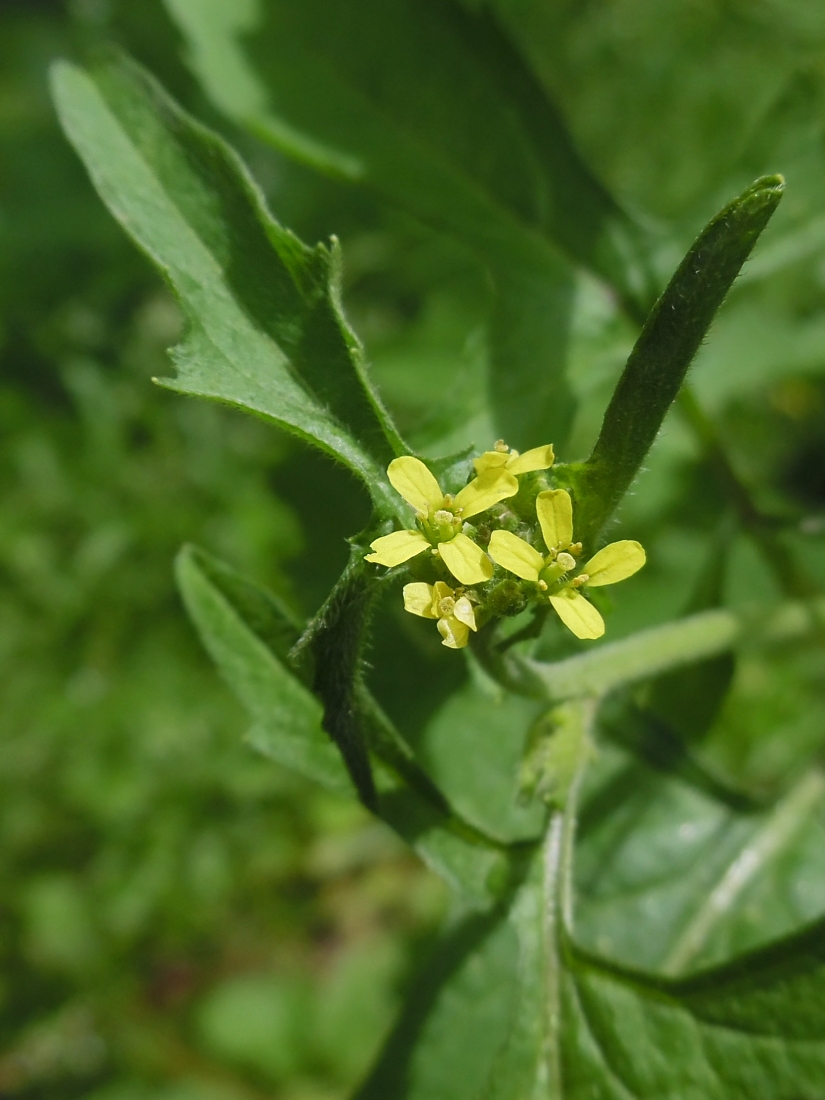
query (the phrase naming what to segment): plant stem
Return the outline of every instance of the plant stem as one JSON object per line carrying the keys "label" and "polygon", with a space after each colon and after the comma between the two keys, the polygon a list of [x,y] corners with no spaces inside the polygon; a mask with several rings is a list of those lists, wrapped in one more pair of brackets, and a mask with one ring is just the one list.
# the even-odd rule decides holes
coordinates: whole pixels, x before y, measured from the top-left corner
{"label": "plant stem", "polygon": [[789,601],[778,608],[766,619],[755,619],[751,616],[722,609],[701,612],[638,633],[555,663],[548,663],[512,654],[505,654],[487,665],[488,671],[511,691],[556,702],[589,696],[601,697],[618,686],[650,678],[672,669],[714,656],[731,648],[741,640],[757,645],[774,645],[820,633],[825,623],[825,597],[806,601]]}
{"label": "plant stem", "polygon": [[580,737],[575,773],[564,807],[552,812],[543,844],[543,930],[545,969],[545,1038],[541,1068],[538,1082],[541,1096],[560,1100],[563,1096],[560,1059],[561,1003],[562,938],[572,930],[573,900],[572,875],[578,798],[584,773],[590,758],[590,733],[596,709],[596,699],[588,698],[578,702]]}

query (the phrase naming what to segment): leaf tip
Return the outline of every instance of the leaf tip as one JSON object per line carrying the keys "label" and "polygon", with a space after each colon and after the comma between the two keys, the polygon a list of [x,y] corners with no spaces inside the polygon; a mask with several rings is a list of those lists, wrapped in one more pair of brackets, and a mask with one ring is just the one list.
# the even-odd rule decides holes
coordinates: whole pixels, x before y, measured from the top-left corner
{"label": "leaf tip", "polygon": [[759,208],[768,207],[772,211],[778,204],[784,193],[786,184],[784,176],[780,174],[773,174],[760,177],[742,194],[737,202],[750,205],[754,201]]}

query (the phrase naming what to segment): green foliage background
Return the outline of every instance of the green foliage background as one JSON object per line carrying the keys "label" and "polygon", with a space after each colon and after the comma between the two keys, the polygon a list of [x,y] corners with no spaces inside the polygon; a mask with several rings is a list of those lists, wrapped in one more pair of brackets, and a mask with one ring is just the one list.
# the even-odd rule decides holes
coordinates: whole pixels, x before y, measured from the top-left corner
{"label": "green foliage background", "polygon": [[[528,172],[542,179],[506,109],[497,129],[473,74],[411,53],[391,92],[412,122],[386,145],[378,120],[362,131],[344,116],[337,132],[363,157],[359,167],[277,131],[225,56],[214,54],[214,4],[78,0],[68,4],[6,4],[0,15],[0,391],[2,739],[0,743],[0,1093],[28,1097],[335,1097],[349,1095],[373,1059],[447,906],[443,889],[386,830],[348,802],[266,762],[241,743],[248,721],[204,657],[174,589],[171,562],[181,542],[196,542],[274,590],[300,615],[316,609],[348,557],[344,540],[368,520],[368,497],[347,473],[261,422],[153,389],[181,323],[171,298],[106,213],[57,127],[45,84],[47,63],[113,37],[155,72],[188,109],[229,136],[245,155],[277,216],[304,240],[342,238],[345,307],[401,431],[425,454],[442,454],[505,431],[517,447],[561,438],[575,411],[563,458],[585,456],[636,333],[615,296],[579,265],[609,276],[621,256],[641,251],[635,233],[595,186],[589,200],[611,243],[572,240],[570,227],[547,225]],[[586,163],[643,225],[653,261],[621,290],[631,304],[665,281],[699,229],[727,200],[762,172],[783,171],[789,192],[701,352],[690,379],[739,473],[766,512],[788,518],[792,546],[813,583],[825,582],[825,212],[825,17],[805,2],[585,4],[498,0],[496,13],[540,88],[553,97]],[[691,929],[692,905],[769,826],[701,792],[733,782],[755,802],[786,793],[797,816],[732,918],[694,949],[675,937],[692,965],[719,962],[825,913],[821,790],[793,784],[821,753],[825,702],[820,651],[787,645],[745,655],[702,749],[700,783],[683,781],[692,762],[645,760],[646,743],[605,749],[599,764],[605,787],[628,788],[620,830],[589,803],[578,872],[580,940],[624,965],[674,968],[673,928]],[[734,520],[708,442],[672,413],[620,518],[622,530],[647,546],[650,565],[615,601],[608,627],[615,638],[712,602],[769,613],[791,574],[789,545],[778,543],[772,571]],[[375,626],[373,689],[468,820],[518,839],[536,833],[536,812],[514,800],[517,762],[537,705],[498,697],[396,607],[396,593]],[[312,122],[325,102],[297,97],[286,61],[313,62],[298,18],[274,56],[266,25],[244,39],[258,64],[284,63],[281,102]],[[689,740],[708,723],[685,707],[663,715]],[[334,35],[334,2],[316,0],[301,10]],[[419,152],[437,197],[415,184],[407,141]],[[566,383],[547,386],[535,364],[566,360]],[[482,754],[496,760],[503,781],[489,789],[483,767],[467,775]],[[550,230],[565,239],[573,267],[545,244]],[[558,634],[548,640],[550,656],[576,651]],[[445,116],[443,92],[452,79],[457,110]],[[508,967],[507,947],[492,945],[492,966]]]}

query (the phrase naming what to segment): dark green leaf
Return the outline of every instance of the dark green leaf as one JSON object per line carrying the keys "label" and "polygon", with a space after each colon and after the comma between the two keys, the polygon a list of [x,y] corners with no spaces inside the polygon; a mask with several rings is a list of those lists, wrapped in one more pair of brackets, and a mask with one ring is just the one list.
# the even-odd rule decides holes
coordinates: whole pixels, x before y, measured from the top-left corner
{"label": "dark green leaf", "polygon": [[[686,742],[697,742],[705,736],[713,723],[730,688],[735,669],[734,653],[724,653],[704,661],[700,661],[657,678],[650,686],[645,699],[645,706],[679,738]],[[693,592],[684,609],[685,615],[719,607],[724,603],[724,585],[733,537],[733,524],[726,518],[711,545],[707,560]]]}
{"label": "dark green leaf", "polygon": [[63,125],[109,209],[172,285],[188,322],[186,340],[172,353],[179,372],[169,388],[223,401],[269,418],[341,460],[366,483],[375,501],[394,511],[396,503],[381,468],[402,445],[367,381],[361,350],[342,313],[338,297],[338,246],[308,248],[271,217],[255,184],[234,152],[219,137],[187,116],[141,68],[124,58],[113,58],[87,71],[59,62],[53,73],[54,94]]}
{"label": "dark green leaf", "polygon": [[549,259],[542,269],[531,268],[521,264],[508,268],[500,264],[494,274],[495,295],[490,325],[491,364],[490,399],[494,423],[500,436],[522,450],[552,441],[564,442],[574,410],[574,402],[566,380],[566,357],[574,287],[572,272],[561,260],[554,263]]}
{"label": "dark green leaf", "polygon": [[638,271],[628,278],[628,254],[638,253],[637,230],[585,165],[552,102],[486,7],[473,14],[455,0],[364,0],[357,4],[332,4],[325,0],[262,0],[229,9],[218,0],[167,0],[167,7],[188,40],[191,63],[208,93],[222,109],[303,161],[374,188],[431,224],[446,226],[475,245],[491,260],[543,255],[539,235],[558,242],[576,262],[598,271],[632,296]]}
{"label": "dark green leaf", "polygon": [[338,747],[363,802],[370,809],[377,813],[377,794],[370,764],[360,703],[363,671],[362,653],[377,586],[364,560],[366,545],[353,540],[348,564],[323,606],[309,624],[304,634],[298,641],[292,655],[293,663],[302,664],[307,654],[312,659],[313,690],[324,706],[322,726]]}
{"label": "dark green leaf", "polygon": [[760,179],[722,210],[701,233],[650,313],[610,402],[596,446],[584,466],[570,471],[577,498],[577,537],[591,546],[636,477],[670,407],[678,393],[690,365],[730,287],[782,197],[784,185],[781,177],[771,176]]}

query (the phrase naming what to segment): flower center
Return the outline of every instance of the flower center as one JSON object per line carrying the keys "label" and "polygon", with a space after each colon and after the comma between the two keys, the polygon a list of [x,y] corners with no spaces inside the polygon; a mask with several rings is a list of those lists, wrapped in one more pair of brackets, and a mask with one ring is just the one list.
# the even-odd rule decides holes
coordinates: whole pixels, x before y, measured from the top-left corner
{"label": "flower center", "polygon": [[541,572],[539,582],[540,586],[544,590],[557,584],[564,575],[576,567],[576,559],[569,553],[565,551],[559,552],[551,551]]}
{"label": "flower center", "polygon": [[454,598],[448,596],[440,599],[438,605],[438,612],[440,617],[448,617],[453,615],[456,602]]}
{"label": "flower center", "polygon": [[[433,544],[450,541],[461,531],[462,521],[459,515],[454,511],[447,508],[440,508],[429,513],[426,517],[420,516],[420,525],[424,533]],[[445,503],[452,503],[452,498],[445,498]]]}

